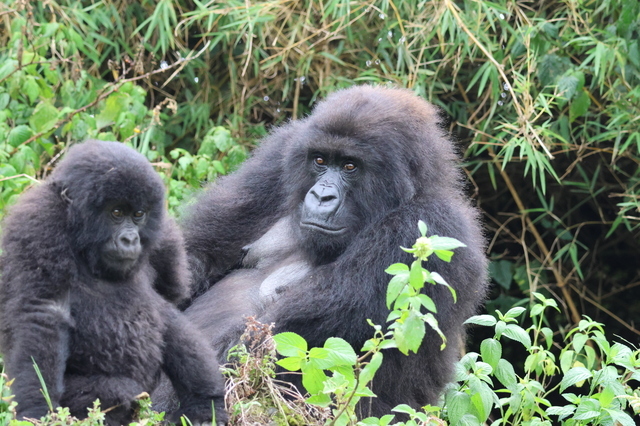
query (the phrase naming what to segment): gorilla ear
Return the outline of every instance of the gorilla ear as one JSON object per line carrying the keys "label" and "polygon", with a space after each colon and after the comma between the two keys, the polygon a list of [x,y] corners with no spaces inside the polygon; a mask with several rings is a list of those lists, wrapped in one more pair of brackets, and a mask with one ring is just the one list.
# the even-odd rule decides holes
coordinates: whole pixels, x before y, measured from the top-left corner
{"label": "gorilla ear", "polygon": [[71,205],[73,201],[67,194],[68,188],[64,187],[60,193],[60,196],[64,202],[65,201],[67,204]]}

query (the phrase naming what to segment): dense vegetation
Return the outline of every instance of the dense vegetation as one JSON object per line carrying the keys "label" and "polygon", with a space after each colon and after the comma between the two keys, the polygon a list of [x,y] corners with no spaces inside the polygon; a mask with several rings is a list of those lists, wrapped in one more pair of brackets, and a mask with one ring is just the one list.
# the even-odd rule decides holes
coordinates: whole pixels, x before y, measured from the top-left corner
{"label": "dense vegetation", "polygon": [[[0,6],[0,215],[25,188],[46,177],[68,145],[89,137],[126,141],[144,153],[163,175],[170,189],[169,205],[179,216],[179,207],[193,190],[236,167],[271,125],[308,114],[315,100],[338,88],[367,83],[409,87],[443,109],[443,124],[460,143],[472,195],[484,213],[494,287],[486,312],[509,312],[514,305],[530,306],[536,293],[557,302],[558,308],[519,319],[537,335],[543,324],[555,333],[554,349],[585,314],[590,317],[579,336],[600,330],[591,320],[606,324],[607,337],[635,345],[637,362],[640,302],[640,6],[636,0],[569,0],[556,2],[376,0],[275,1],[119,0],[54,0],[39,2],[5,0]],[[526,357],[519,346],[504,345],[503,355],[516,366]],[[576,353],[590,349],[581,336]],[[477,328],[475,351],[486,332]],[[608,363],[606,347],[598,356]]]}

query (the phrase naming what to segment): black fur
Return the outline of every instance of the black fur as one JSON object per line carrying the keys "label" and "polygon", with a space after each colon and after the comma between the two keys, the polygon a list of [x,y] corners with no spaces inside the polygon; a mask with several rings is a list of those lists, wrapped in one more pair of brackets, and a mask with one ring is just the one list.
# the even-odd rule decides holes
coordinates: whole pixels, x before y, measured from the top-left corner
{"label": "black fur", "polygon": [[[457,290],[458,301],[455,305],[448,289],[426,285],[437,306],[439,323],[449,342],[445,350],[440,352],[440,337],[429,331],[418,354],[405,356],[396,350],[385,351],[385,360],[372,385],[377,398],[362,406],[362,415],[382,415],[401,402],[414,407],[436,402],[445,384],[452,378],[453,366],[461,351],[464,338],[463,321],[475,312],[485,295],[487,284],[485,247],[477,212],[465,196],[455,148],[439,127],[436,109],[407,90],[363,86],[335,92],[317,106],[309,118],[291,122],[271,133],[238,172],[219,180],[194,204],[183,226],[196,289],[194,301],[185,314],[209,336],[223,360],[226,348],[237,342],[242,329],[242,314],[254,314],[264,322],[275,322],[276,332],[293,331],[303,336],[313,346],[321,346],[329,336],[342,337],[358,349],[374,334],[366,319],[384,325],[388,312],[384,302],[389,277],[383,269],[396,262],[410,263],[413,258],[399,249],[411,246],[418,234],[417,222],[423,220],[432,234],[457,238],[468,246],[457,250],[450,265],[433,257],[425,267],[438,272]],[[289,237],[273,240],[273,251],[282,251],[281,264],[293,263],[308,268],[303,277],[276,288],[276,296],[266,300],[257,296],[273,267],[232,270],[242,257],[243,247],[256,242],[282,217],[293,222]],[[320,192],[327,190],[329,195],[323,199]],[[273,256],[265,256],[272,265]]]}
{"label": "black fur", "polygon": [[103,409],[118,406],[106,414],[108,424],[117,425],[130,421],[133,412],[132,405],[137,395],[154,390],[162,370],[170,377],[181,401],[182,411],[194,422],[211,421],[214,402],[218,422],[225,422],[222,378],[210,347],[171,302],[177,303],[186,295],[189,277],[181,234],[165,212],[163,182],[142,155],[118,142],[89,141],[71,148],[47,181],[27,191],[10,211],[3,225],[0,295],[0,339],[7,374],[15,379],[12,388],[18,403],[17,411],[20,418],[39,418],[48,412],[33,365],[34,360],[41,371],[53,406],[69,406],[72,414],[82,418],[98,397]]}

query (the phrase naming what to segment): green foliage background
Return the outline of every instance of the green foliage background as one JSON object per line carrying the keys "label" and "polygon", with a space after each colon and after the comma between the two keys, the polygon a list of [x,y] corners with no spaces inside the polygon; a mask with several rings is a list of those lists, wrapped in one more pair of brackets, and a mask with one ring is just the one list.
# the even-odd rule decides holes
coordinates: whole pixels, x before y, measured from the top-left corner
{"label": "green foliage background", "polygon": [[254,1],[140,0],[50,0],[39,2],[4,0],[0,7],[0,216],[22,191],[48,175],[68,146],[89,137],[125,141],[140,150],[153,162],[169,186],[169,206],[176,214],[193,190],[238,166],[270,126],[309,114],[314,102],[337,88],[366,83],[410,87],[443,110],[443,123],[463,149],[470,193],[484,213],[495,285],[487,310],[507,309],[517,303],[529,304],[532,289],[558,299],[561,312],[548,318],[559,331],[578,323],[583,313],[608,325],[608,330],[636,343],[640,332],[637,323],[640,306],[640,45],[640,7],[636,0],[497,1],[288,0]]}

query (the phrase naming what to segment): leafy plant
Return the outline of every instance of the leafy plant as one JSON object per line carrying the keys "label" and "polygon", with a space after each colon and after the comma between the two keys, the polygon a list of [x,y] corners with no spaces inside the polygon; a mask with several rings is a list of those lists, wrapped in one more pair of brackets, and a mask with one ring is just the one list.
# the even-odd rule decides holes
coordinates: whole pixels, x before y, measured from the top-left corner
{"label": "leafy plant", "polygon": [[[603,325],[586,317],[565,336],[565,343],[558,356],[552,352],[554,332],[544,325],[544,311],[548,308],[558,309],[556,302],[538,293],[532,293],[536,300],[528,314],[534,323],[526,329],[518,325],[518,319],[527,309],[520,307],[513,308],[504,314],[496,310],[498,318],[490,315],[481,315],[470,318],[467,323],[493,327],[495,331],[494,337],[485,339],[480,346],[480,353],[469,352],[459,362],[456,374],[457,383],[448,390],[445,397],[446,415],[451,425],[482,425],[493,413],[497,413],[491,424],[506,425],[549,425],[561,423],[565,425],[599,425],[618,424],[628,426],[637,424],[629,412],[640,413],[640,390],[637,386],[640,375],[640,350],[621,343],[610,343],[605,336]],[[501,337],[519,342],[528,353],[524,365],[515,365],[502,357]],[[521,369],[521,373],[516,373],[516,368]],[[563,406],[559,401],[567,401]]]}

